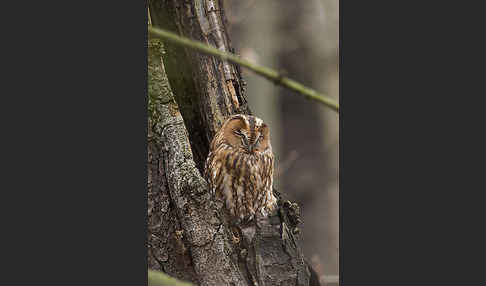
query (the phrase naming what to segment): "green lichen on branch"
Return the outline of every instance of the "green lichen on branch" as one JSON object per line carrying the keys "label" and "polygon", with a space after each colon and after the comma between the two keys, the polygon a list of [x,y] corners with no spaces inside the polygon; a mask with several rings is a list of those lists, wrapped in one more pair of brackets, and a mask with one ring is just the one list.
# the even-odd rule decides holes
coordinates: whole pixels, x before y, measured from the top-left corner
{"label": "green lichen on branch", "polygon": [[148,286],[193,286],[193,284],[186,282],[181,281],[177,279],[171,277],[163,273],[158,271],[154,271],[149,269],[148,272]]}
{"label": "green lichen on branch", "polygon": [[169,109],[177,110],[177,106],[174,99],[162,62],[162,56],[164,53],[163,43],[158,39],[149,39],[148,42],[148,113],[149,127],[151,131],[159,135],[162,129],[161,122],[162,120],[163,106],[169,104]]}

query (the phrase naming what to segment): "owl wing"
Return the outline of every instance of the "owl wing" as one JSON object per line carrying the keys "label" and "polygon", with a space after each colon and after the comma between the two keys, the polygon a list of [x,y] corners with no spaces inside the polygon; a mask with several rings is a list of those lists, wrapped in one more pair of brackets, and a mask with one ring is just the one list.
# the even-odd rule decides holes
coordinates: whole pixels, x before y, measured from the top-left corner
{"label": "owl wing", "polygon": [[205,171],[205,177],[209,184],[210,192],[214,195],[217,189],[220,189],[223,182],[222,178],[224,177],[223,166],[228,152],[225,150],[224,146],[220,145],[214,150],[210,151],[206,162]]}
{"label": "owl wing", "polygon": [[269,212],[273,210],[276,206],[276,199],[273,193],[273,183],[274,161],[274,157],[272,153],[267,153],[263,155],[263,173],[262,180],[263,178],[264,200],[264,208],[262,208],[262,211]]}

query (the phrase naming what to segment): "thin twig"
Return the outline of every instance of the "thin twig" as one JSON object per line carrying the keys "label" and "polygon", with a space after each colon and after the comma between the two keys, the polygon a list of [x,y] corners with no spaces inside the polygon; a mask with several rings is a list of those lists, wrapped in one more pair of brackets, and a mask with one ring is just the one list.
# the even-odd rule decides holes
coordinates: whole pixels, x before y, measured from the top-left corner
{"label": "thin twig", "polygon": [[288,156],[283,162],[278,165],[276,172],[276,176],[279,177],[283,175],[292,165],[297,159],[299,156],[298,152],[294,150],[292,150]]}
{"label": "thin twig", "polygon": [[337,101],[297,82],[289,78],[283,76],[276,71],[269,68],[253,64],[231,53],[224,52],[200,42],[189,39],[159,28],[148,27],[148,30],[151,35],[181,46],[189,47],[210,55],[217,56],[224,60],[226,60],[244,67],[278,84],[295,91],[309,99],[316,101],[319,103],[332,108],[334,111],[339,112],[339,105]]}

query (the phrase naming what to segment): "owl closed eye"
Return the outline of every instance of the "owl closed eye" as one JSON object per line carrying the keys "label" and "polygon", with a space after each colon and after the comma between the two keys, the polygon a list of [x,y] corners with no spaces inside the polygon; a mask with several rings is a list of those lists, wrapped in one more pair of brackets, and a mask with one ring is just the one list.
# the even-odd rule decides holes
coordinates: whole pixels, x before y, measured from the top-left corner
{"label": "owl closed eye", "polygon": [[251,220],[258,211],[265,216],[276,207],[276,199],[273,194],[273,182],[274,158],[270,141],[269,127],[259,118],[247,115],[238,114],[232,116],[225,121],[220,129],[215,135],[210,146],[210,150],[205,167],[205,176],[208,181],[210,189],[214,194],[225,201],[225,206],[231,216],[239,222]]}

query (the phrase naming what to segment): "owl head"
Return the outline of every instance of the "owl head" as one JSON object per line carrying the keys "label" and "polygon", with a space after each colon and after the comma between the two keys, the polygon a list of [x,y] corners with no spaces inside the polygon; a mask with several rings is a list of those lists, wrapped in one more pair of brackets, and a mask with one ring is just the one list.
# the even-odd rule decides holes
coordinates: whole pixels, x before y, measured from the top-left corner
{"label": "owl head", "polygon": [[224,122],[218,134],[225,143],[236,149],[252,154],[262,152],[272,151],[271,148],[268,126],[259,118],[254,116],[239,114],[230,117]]}

